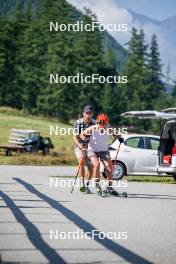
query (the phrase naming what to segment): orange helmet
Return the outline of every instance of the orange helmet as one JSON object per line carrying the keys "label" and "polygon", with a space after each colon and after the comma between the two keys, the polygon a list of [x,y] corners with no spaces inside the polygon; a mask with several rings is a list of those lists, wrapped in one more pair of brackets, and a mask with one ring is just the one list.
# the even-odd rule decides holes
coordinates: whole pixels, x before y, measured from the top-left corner
{"label": "orange helmet", "polygon": [[108,123],[108,119],[109,120],[107,115],[103,114],[100,114],[98,115],[96,120],[99,125],[100,123],[100,126],[106,125]]}

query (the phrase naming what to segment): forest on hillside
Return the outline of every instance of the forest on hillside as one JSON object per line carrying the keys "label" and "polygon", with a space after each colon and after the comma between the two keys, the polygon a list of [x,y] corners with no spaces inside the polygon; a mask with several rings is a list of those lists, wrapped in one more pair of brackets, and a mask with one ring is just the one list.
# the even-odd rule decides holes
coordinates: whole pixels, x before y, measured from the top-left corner
{"label": "forest on hillside", "polygon": [[[81,32],[61,32],[49,32],[49,25],[50,21],[58,21],[62,24],[74,23],[79,20],[86,24],[96,20],[96,15],[89,10],[85,10],[85,15],[79,12],[64,0],[51,0],[17,1],[11,0],[1,2],[0,32],[0,106],[9,106],[13,108],[21,109],[29,113],[55,117],[62,121],[67,122],[73,119],[77,118],[82,108],[86,104],[91,104],[95,109],[95,113],[104,112],[108,114],[111,122],[116,125],[130,122],[121,120],[119,116],[123,111],[138,110],[155,109],[159,110],[164,108],[173,106],[176,98],[176,87],[168,92],[163,81],[162,67],[162,63],[160,59],[159,46],[157,40],[157,36],[153,35],[150,45],[146,44],[144,31],[133,28],[126,51],[111,37],[107,33],[103,33],[97,30],[89,32],[85,31]],[[50,84],[49,79],[50,73],[57,73],[60,75],[75,75],[79,72],[89,75],[96,73],[104,76],[115,75],[117,76],[122,75],[128,76],[128,82],[125,84],[107,83],[103,84],[99,83],[92,84],[80,83]],[[151,124],[146,123],[145,128]]]}

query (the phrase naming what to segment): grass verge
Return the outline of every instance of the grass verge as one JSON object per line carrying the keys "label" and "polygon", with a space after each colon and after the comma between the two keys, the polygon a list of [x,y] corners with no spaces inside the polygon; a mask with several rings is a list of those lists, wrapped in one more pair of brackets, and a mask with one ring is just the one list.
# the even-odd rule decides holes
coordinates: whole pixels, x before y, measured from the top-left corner
{"label": "grass verge", "polygon": [[50,135],[50,126],[61,128],[70,128],[71,126],[67,124],[62,123],[55,119],[50,119],[43,117],[30,115],[21,111],[5,107],[0,107],[0,144],[8,144],[8,140],[11,128],[24,129],[32,129],[39,130],[42,136],[50,137],[55,147],[48,156],[44,157],[40,154],[32,155],[28,153],[22,154],[13,154],[13,156],[7,157],[5,156],[3,150],[0,154],[0,164],[3,165],[64,165],[62,164],[68,165],[72,165],[77,164],[75,158],[73,151],[73,144],[72,135]]}
{"label": "grass verge", "polygon": [[167,176],[128,176],[123,179],[125,179],[129,181],[129,182],[133,181],[131,182],[145,182],[166,183],[176,184],[176,182],[173,177]]}

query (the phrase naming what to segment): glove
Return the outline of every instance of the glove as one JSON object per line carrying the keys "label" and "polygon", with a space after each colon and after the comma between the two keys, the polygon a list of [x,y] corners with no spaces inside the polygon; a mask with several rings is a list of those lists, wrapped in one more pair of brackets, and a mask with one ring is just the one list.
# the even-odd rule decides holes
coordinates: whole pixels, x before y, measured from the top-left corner
{"label": "glove", "polygon": [[120,137],[118,139],[120,143],[120,144],[124,142],[124,138]]}
{"label": "glove", "polygon": [[85,153],[87,152],[87,148],[83,147],[82,146],[82,150],[81,148],[82,152],[86,152]]}

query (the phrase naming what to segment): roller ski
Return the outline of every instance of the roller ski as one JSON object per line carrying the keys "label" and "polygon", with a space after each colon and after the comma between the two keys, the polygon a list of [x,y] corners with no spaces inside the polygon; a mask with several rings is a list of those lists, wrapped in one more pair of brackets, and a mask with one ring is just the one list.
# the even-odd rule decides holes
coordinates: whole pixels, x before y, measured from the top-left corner
{"label": "roller ski", "polygon": [[125,192],[121,192],[123,193],[119,193],[119,197],[122,197],[127,198],[128,196],[129,195]]}
{"label": "roller ski", "polygon": [[125,197],[126,198],[127,197],[127,193],[126,192],[120,193],[118,192],[114,189],[112,188],[114,187],[108,186],[105,192],[106,192],[106,195],[120,197]]}
{"label": "roller ski", "polygon": [[97,182],[96,187],[96,189],[98,196],[105,197],[107,196],[106,191],[103,191],[99,184]]}

